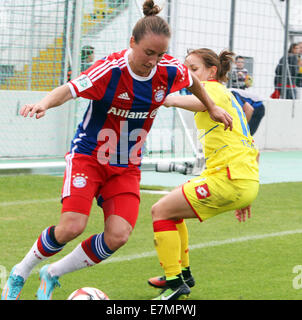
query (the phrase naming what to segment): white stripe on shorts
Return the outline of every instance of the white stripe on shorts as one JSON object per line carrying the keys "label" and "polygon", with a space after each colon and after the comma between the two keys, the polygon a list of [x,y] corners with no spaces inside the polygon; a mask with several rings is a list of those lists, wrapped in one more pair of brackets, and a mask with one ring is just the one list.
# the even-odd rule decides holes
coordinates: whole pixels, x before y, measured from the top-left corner
{"label": "white stripe on shorts", "polygon": [[68,196],[70,196],[70,190],[72,174],[72,160],[74,156],[74,152],[77,147],[78,146],[74,146],[71,153],[66,156],[66,176],[63,189],[62,199],[63,199]]}

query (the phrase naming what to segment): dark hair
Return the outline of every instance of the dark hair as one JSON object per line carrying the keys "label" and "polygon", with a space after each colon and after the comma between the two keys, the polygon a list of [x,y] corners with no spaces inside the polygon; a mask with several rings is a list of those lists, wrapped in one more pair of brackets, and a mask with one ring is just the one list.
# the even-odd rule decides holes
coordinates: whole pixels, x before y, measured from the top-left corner
{"label": "dark hair", "polygon": [[236,56],[235,59],[236,63],[238,60],[239,59],[243,59],[244,61],[244,57],[240,55]]}
{"label": "dark hair", "polygon": [[299,43],[292,43],[289,48],[288,53],[293,53],[293,49],[298,46]]}
{"label": "dark hair", "polygon": [[143,12],[145,17],[141,18],[136,24],[133,29],[132,34],[136,43],[137,43],[143,38],[145,34],[149,33],[153,33],[157,35],[161,35],[162,34],[170,38],[171,34],[170,28],[167,22],[162,18],[156,15],[162,10],[159,6],[155,5],[153,0],[146,0],[143,5]]}
{"label": "dark hair", "polygon": [[220,82],[227,82],[228,79],[227,74],[230,70],[233,62],[234,61],[233,56],[236,55],[232,52],[227,50],[223,50],[218,56],[213,50],[205,48],[201,48],[199,49],[192,50],[188,52],[187,57],[192,54],[194,54],[200,57],[207,68],[214,66],[218,67],[217,68],[216,79]]}

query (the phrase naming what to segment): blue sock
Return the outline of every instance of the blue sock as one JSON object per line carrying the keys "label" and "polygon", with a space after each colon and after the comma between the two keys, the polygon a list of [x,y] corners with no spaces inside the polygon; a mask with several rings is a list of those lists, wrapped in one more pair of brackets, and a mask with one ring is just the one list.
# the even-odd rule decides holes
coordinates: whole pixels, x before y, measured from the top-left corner
{"label": "blue sock", "polygon": [[37,246],[40,253],[45,257],[49,257],[59,252],[63,249],[64,245],[65,244],[60,244],[55,240],[54,236],[54,232],[55,226],[50,226],[52,227],[47,228],[43,231],[38,239]]}
{"label": "blue sock", "polygon": [[104,237],[104,233],[94,235],[82,242],[82,247],[85,252],[87,255],[93,262],[98,263],[110,257],[114,252],[115,251],[110,250],[106,243],[105,242]]}

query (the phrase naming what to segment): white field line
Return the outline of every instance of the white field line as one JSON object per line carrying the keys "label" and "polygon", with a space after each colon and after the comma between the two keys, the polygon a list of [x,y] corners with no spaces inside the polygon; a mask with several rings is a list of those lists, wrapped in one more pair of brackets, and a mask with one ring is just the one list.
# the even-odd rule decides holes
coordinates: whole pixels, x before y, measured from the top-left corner
{"label": "white field line", "polygon": [[157,194],[165,195],[170,193],[170,191],[162,190],[140,190],[141,193]]}
{"label": "white field line", "polygon": [[[291,230],[272,233],[255,235],[247,236],[243,237],[233,238],[223,240],[206,242],[202,243],[196,244],[189,246],[190,251],[197,249],[212,247],[220,246],[222,245],[238,243],[263,239],[267,238],[288,236],[286,235],[300,234],[302,233],[302,229],[298,229],[296,230]],[[150,257],[156,256],[156,251],[143,252],[145,253],[124,256],[118,257],[113,257],[109,259],[102,262],[103,263],[114,263],[118,262],[129,261]]]}
{"label": "white field line", "polygon": [[[0,202],[0,207],[4,207],[18,205],[27,205],[44,203],[49,202],[56,202],[54,201],[60,202],[60,199],[58,198],[51,198],[49,199],[42,199],[24,200],[19,200],[7,202]],[[142,190],[139,192],[143,193],[156,194],[160,194],[165,195],[169,193],[169,191],[161,190]]]}
{"label": "white field line", "polygon": [[26,205],[37,204],[49,202],[56,202],[54,201],[60,202],[60,199],[58,198],[51,198],[49,199],[43,199],[25,200],[19,200],[8,202],[0,202],[0,207],[14,206],[21,205]]}
{"label": "white field line", "polygon": [[[302,229],[295,230],[290,230],[272,233],[255,235],[248,236],[235,238],[226,239],[224,240],[212,241],[196,244],[189,246],[191,251],[197,249],[220,246],[222,245],[238,243],[242,242],[258,240],[267,238],[287,236],[287,235],[300,234],[302,233]],[[124,256],[118,257],[113,257],[109,259],[102,262],[103,263],[113,263],[117,262],[130,261],[150,257],[156,256],[156,251],[148,251],[150,252],[145,252],[138,254]],[[49,202],[59,201],[58,197],[53,199],[29,200],[25,200],[9,202],[4,202],[0,203],[0,207],[10,206],[15,205],[22,205],[42,203]]]}
{"label": "white field line", "polygon": [[[281,237],[289,235],[300,234],[302,233],[302,229],[295,230],[291,230],[272,233],[256,235],[248,236],[244,237],[232,238],[223,240],[206,242],[202,243],[196,244],[189,246],[190,251],[203,248],[220,246],[222,245],[231,244],[249,241],[259,240],[267,238],[277,237]],[[118,257],[112,257],[107,260],[103,261],[102,264],[117,263],[127,261],[131,261],[156,256],[156,251],[151,251],[145,252],[139,254],[129,255]],[[36,266],[31,273],[38,274],[41,266]]]}

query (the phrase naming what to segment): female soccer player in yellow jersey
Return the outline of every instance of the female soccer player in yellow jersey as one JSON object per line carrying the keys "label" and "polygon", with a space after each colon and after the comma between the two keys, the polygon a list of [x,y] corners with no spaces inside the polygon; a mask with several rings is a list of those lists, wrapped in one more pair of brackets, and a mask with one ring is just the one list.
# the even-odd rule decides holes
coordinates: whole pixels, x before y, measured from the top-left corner
{"label": "female soccer player in yellow jersey", "polygon": [[150,285],[163,289],[161,293],[155,300],[172,300],[185,298],[190,294],[190,289],[195,283],[190,271],[188,248],[188,232],[183,218],[197,218],[202,221],[224,212],[235,210],[236,217],[240,222],[246,220],[246,214],[251,217],[251,204],[257,196],[259,186],[258,163],[258,151],[253,142],[244,112],[234,97],[223,84],[227,79],[227,74],[230,69],[233,59],[233,53],[228,51],[221,52],[219,56],[210,49],[198,49],[189,52],[186,58],[185,64],[199,79],[205,88],[208,94],[217,105],[225,109],[233,117],[233,130],[224,130],[223,124],[213,121],[206,109],[200,112],[201,103],[197,98],[191,95],[185,96],[168,96],[163,104],[167,107],[173,106],[195,111],[195,121],[206,160],[206,168],[199,177],[194,178],[177,188],[154,204],[152,208],[152,214],[154,233],[154,241],[159,260],[165,272],[165,276],[152,278],[147,281]]}

